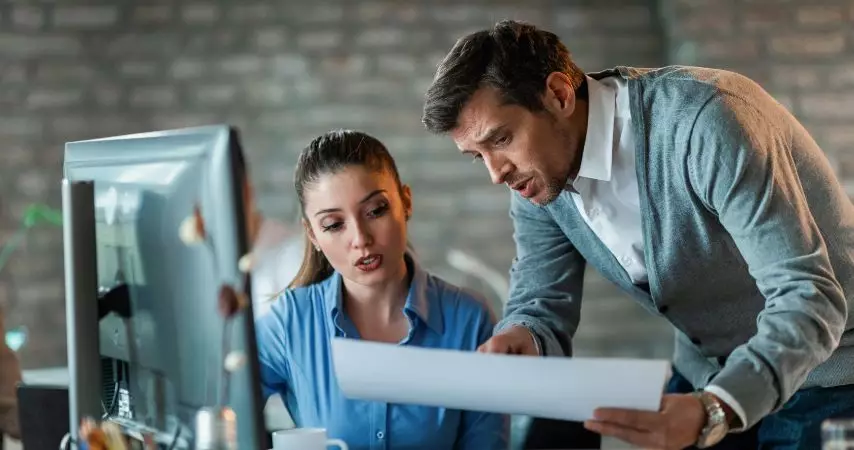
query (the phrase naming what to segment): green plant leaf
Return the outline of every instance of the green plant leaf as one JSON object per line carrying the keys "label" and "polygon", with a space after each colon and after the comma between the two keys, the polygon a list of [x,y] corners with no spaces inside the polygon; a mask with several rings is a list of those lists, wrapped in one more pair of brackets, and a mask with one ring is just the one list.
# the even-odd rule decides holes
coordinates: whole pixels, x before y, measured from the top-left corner
{"label": "green plant leaf", "polygon": [[36,203],[29,206],[24,213],[23,224],[27,228],[31,228],[42,222],[57,226],[62,225],[62,212],[43,204]]}
{"label": "green plant leaf", "polygon": [[55,226],[62,226],[62,212],[44,204],[36,203],[28,206],[24,213],[20,227],[10,239],[0,245],[0,273],[2,271],[16,249],[24,240],[27,230],[32,228],[41,223],[45,223]]}

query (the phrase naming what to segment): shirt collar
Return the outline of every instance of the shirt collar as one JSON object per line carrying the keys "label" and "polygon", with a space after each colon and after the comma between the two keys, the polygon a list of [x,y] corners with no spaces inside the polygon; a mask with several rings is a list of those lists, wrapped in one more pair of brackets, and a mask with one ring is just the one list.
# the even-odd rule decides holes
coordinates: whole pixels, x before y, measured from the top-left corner
{"label": "shirt collar", "polygon": [[616,92],[613,88],[587,76],[588,90],[588,123],[587,130],[578,177],[607,181],[611,179],[613,148],[613,140],[616,98]]}
{"label": "shirt collar", "polygon": [[[404,257],[406,262],[408,271],[412,274],[412,278],[404,307],[404,313],[413,322],[419,321],[424,323],[432,330],[439,334],[443,334],[444,328],[442,312],[438,301],[430,301],[429,291],[429,280],[426,272],[411,253],[407,252]],[[340,319],[344,316],[343,301],[343,278],[340,273],[334,272],[329,281],[330,285],[325,297],[327,307],[334,325],[339,327],[349,334],[353,334],[354,329],[349,329],[350,320],[345,327]]]}

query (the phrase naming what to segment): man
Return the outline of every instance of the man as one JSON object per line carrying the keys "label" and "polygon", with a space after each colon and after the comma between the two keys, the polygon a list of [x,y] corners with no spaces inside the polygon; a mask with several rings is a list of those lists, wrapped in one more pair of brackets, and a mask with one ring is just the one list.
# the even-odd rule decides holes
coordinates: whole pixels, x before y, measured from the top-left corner
{"label": "man", "polygon": [[518,254],[512,263],[510,296],[504,318],[482,351],[557,356],[571,355],[571,339],[578,325],[584,268],[589,263],[652,312],[666,318],[676,330],[674,373],[658,412],[601,409],[585,427],[646,448],[707,448],[784,448],[820,448],[819,424],[829,416],[854,415],[854,325],[848,314],[854,287],[854,209],[819,147],[791,114],[751,80],[727,71],[690,67],[639,69],[624,67],[585,76],[556,35],[527,24],[506,21],[460,39],[441,63],[425,99],[423,122],[431,132],[449,134],[463,153],[484,162],[493,182],[513,189],[510,212]]}

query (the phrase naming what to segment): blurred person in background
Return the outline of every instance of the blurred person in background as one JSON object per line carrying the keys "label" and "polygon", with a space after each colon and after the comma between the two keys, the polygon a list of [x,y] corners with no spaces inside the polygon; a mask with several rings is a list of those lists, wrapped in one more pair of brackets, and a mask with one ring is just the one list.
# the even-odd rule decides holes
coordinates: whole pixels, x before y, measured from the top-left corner
{"label": "blurred person in background", "polygon": [[6,333],[3,310],[4,309],[0,308],[0,350],[0,441],[2,441],[4,435],[19,439],[19,434],[17,400],[17,385],[21,381],[22,377],[19,361],[15,352],[7,346],[5,337]]}
{"label": "blurred person in background", "polygon": [[493,182],[512,188],[511,211],[517,254],[512,264],[510,297],[503,319],[481,351],[570,357],[572,338],[579,324],[584,268],[588,263],[652,312],[667,319],[675,328],[674,372],[658,412],[600,409],[586,425],[590,430],[648,448],[820,449],[820,423],[829,417],[854,416],[854,314],[849,313],[854,295],[854,208],[821,149],[794,116],[752,80],[733,72],[698,67],[622,68],[585,74],[556,35],[521,22],[505,21],[459,39],[441,63],[425,98],[423,121],[431,132],[450,135],[463,154],[483,162]]}
{"label": "blurred person in background", "polygon": [[251,252],[251,289],[254,315],[257,317],[265,313],[273,299],[292,282],[298,271],[302,262],[302,252],[304,244],[303,231],[297,219],[289,223],[264,216],[257,206],[257,202],[247,163],[243,158],[243,153],[239,153],[235,164],[241,186]]}
{"label": "blurred person in background", "polygon": [[349,399],[340,391],[332,365],[332,339],[340,337],[408,346],[474,351],[490,337],[496,320],[484,298],[463,290],[425,271],[408,248],[407,230],[412,211],[411,189],[402,183],[394,161],[385,146],[375,138],[359,131],[339,130],[317,137],[300,155],[295,174],[295,188],[302,209],[306,238],[304,261],[294,282],[255,323],[264,395],[281,394],[297,426],[326,428],[330,437],[344,440],[351,449],[381,448],[487,450],[508,448],[509,419],[505,415],[407,404],[397,404]]}
{"label": "blurred person in background", "polygon": [[251,274],[253,305],[253,312],[257,318],[266,313],[278,294],[290,284],[296,276],[302,261],[304,242],[302,230],[286,222],[264,217],[260,222],[252,248],[252,270]]}
{"label": "blurred person in background", "polygon": [[[304,244],[304,234],[298,218],[292,222],[282,221],[267,217],[258,209],[256,198],[247,164],[242,153],[238,153],[236,168],[242,189],[248,237],[251,243],[250,274],[253,313],[256,319],[264,315],[277,297],[295,278],[301,266]],[[280,395],[274,394],[268,398],[264,409],[265,423],[268,430],[278,430],[291,428],[294,424],[291,416]]]}

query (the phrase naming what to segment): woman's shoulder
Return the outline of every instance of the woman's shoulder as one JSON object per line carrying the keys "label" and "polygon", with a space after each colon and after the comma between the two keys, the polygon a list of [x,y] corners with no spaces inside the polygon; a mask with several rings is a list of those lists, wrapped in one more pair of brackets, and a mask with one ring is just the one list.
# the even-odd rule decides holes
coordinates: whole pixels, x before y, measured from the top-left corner
{"label": "woman's shoulder", "polygon": [[267,320],[283,320],[295,315],[302,316],[313,309],[322,305],[322,300],[325,298],[329,288],[328,279],[320,282],[286,289],[274,297],[268,311],[262,316],[262,320],[268,317],[275,318]]}
{"label": "woman's shoulder", "polygon": [[440,302],[444,306],[479,314],[494,315],[489,300],[481,293],[475,290],[457,285],[448,281],[437,275],[427,272],[427,285],[428,295],[433,299]]}
{"label": "woman's shoulder", "polygon": [[255,332],[259,342],[259,350],[262,346],[268,350],[290,345],[291,337],[297,336],[301,338],[319,330],[318,326],[325,316],[325,298],[326,288],[323,281],[311,285],[289,288],[279,294],[265,312],[255,320]]}

